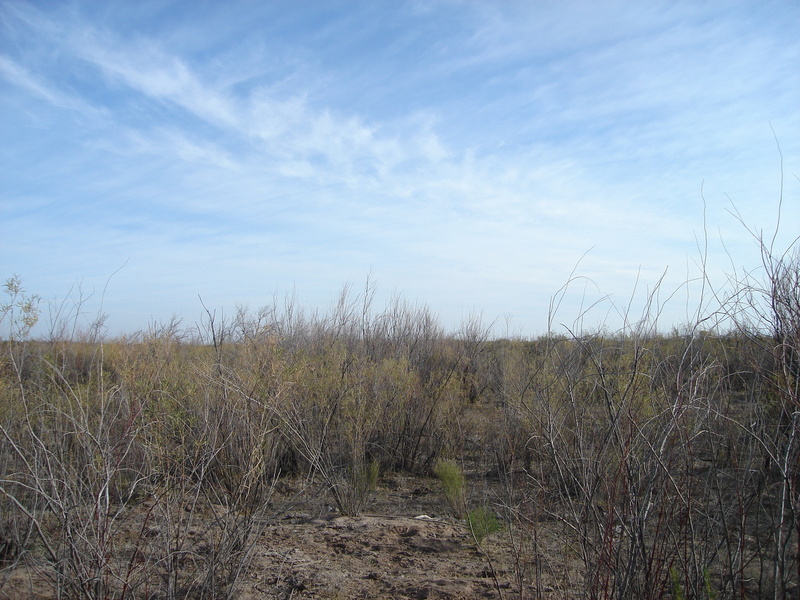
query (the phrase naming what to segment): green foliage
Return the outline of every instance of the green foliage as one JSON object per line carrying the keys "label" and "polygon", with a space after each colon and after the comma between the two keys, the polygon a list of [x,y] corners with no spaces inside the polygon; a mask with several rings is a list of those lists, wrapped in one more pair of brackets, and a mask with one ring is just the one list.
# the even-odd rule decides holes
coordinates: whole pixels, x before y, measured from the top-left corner
{"label": "green foliage", "polygon": [[710,600],[716,600],[716,595],[713,588],[710,570],[707,566],[703,571],[704,579],[704,586],[706,597]]}
{"label": "green foliage", "polygon": [[455,461],[441,459],[434,465],[434,473],[437,477],[442,485],[446,501],[454,512],[455,516],[461,518],[466,511],[466,487],[464,475],[460,467]]}
{"label": "green foliage", "polygon": [[[686,600],[687,596],[679,575],[677,569],[673,567],[670,570],[670,578],[673,597],[677,600]],[[702,592],[699,592],[699,596],[708,600],[716,600],[716,596],[711,579],[710,569],[706,566],[703,570]]]}
{"label": "green foliage", "polygon": [[484,506],[480,506],[470,511],[467,515],[467,524],[471,533],[479,546],[485,538],[493,533],[500,531],[502,527],[501,523],[494,513]]}
{"label": "green foliage", "polygon": [[376,488],[380,469],[377,461],[373,460],[372,462],[349,466],[343,488],[334,488],[336,502],[342,514],[355,515],[359,514],[363,508],[370,493]]}
{"label": "green foliage", "polygon": [[378,460],[372,460],[369,464],[362,467],[358,480],[363,483],[360,483],[364,490],[371,491],[376,488],[380,470],[380,466]]}
{"label": "green foliage", "polygon": [[680,580],[677,570],[674,568],[670,569],[670,573],[672,584],[672,589],[675,600],[685,600],[685,595]]}

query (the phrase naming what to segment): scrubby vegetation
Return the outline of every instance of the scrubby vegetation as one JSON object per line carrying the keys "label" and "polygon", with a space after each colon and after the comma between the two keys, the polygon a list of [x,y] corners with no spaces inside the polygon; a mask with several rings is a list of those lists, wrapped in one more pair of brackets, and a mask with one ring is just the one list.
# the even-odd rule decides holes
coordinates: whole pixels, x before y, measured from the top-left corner
{"label": "scrubby vegetation", "polygon": [[[303,315],[290,304],[223,319],[209,311],[200,327],[182,328],[177,321],[120,339],[106,339],[94,328],[85,333],[30,340],[38,305],[15,277],[6,282],[0,374],[0,590],[5,572],[23,563],[66,598],[233,598],[259,533],[275,512],[270,500],[276,482],[295,475],[322,482],[340,514],[359,514],[382,472],[439,475],[453,512],[473,528],[477,543],[502,527],[514,555],[518,597],[541,596],[541,573],[579,563],[572,598],[796,598],[799,592],[800,464],[800,257],[795,250],[777,257],[762,245],[765,278],[738,280],[714,312],[728,324],[726,331],[704,331],[702,321],[670,334],[658,333],[648,316],[618,333],[552,333],[536,339],[491,339],[480,322],[472,318],[456,333],[446,333],[428,309],[396,299],[382,311],[373,310],[370,285],[360,294],[346,288],[329,314]],[[469,474],[497,482],[492,496],[470,500]],[[563,551],[555,554],[541,545],[543,529],[562,526]]]}

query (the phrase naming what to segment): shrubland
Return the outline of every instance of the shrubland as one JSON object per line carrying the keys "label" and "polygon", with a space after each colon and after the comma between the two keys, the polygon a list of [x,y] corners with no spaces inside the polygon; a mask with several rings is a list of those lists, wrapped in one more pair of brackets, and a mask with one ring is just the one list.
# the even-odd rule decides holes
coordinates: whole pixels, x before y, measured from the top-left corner
{"label": "shrubland", "polygon": [[[762,244],[764,279],[738,278],[729,294],[715,293],[726,329],[704,330],[705,320],[664,334],[646,317],[618,332],[554,332],[535,339],[497,339],[474,317],[455,332],[446,332],[429,309],[395,298],[382,310],[374,310],[370,283],[361,293],[346,287],[328,314],[303,315],[291,303],[223,318],[208,310],[201,324],[184,329],[176,320],[126,337],[106,338],[97,328],[33,339],[28,334],[38,315],[36,298],[26,294],[18,277],[6,282],[0,371],[0,590],[5,572],[21,564],[47,580],[62,598],[233,598],[260,532],[278,510],[270,501],[275,485],[288,476],[321,483],[340,514],[363,512],[380,473],[395,472],[440,477],[454,515],[472,528],[476,543],[501,528],[513,554],[518,597],[542,596],[541,575],[578,566],[572,598],[796,598],[800,590],[798,552],[800,521],[800,256],[795,249],[777,256]],[[465,472],[495,482],[491,496],[473,498]],[[556,553],[543,546],[544,529],[558,526],[563,547]]]}

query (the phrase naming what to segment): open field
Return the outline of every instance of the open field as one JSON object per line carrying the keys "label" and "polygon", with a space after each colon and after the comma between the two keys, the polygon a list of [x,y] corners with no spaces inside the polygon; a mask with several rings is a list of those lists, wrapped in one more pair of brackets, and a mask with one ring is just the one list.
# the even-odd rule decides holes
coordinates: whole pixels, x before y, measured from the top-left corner
{"label": "open field", "polygon": [[483,598],[798,598],[800,481],[797,259],[792,270],[776,271],[761,322],[743,309],[765,305],[737,300],[732,329],[714,334],[693,326],[664,336],[642,321],[620,333],[551,334],[535,340],[489,339],[481,322],[468,320],[458,332],[445,332],[427,309],[397,301],[375,314],[367,294],[345,293],[330,314],[307,317],[286,306],[220,320],[211,312],[200,326],[183,330],[176,321],[121,339],[104,339],[97,329],[32,341],[26,336],[36,312],[16,280],[9,280],[0,378],[0,597],[15,598]]}

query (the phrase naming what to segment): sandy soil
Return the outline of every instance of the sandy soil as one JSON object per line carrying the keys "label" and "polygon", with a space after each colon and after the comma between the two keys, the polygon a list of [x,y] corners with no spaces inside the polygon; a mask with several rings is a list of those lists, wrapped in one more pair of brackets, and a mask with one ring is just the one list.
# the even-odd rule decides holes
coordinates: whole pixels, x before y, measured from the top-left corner
{"label": "sandy soil", "polygon": [[[515,559],[508,530],[489,535],[479,550],[463,522],[449,515],[437,481],[430,479],[394,476],[382,479],[361,516],[341,516],[329,506],[329,499],[321,488],[298,481],[279,483],[271,503],[276,509],[275,518],[268,521],[256,547],[251,566],[240,580],[239,597],[243,600],[268,599],[331,599],[362,598],[417,599],[500,598],[569,598],[568,588],[575,588],[575,571],[571,575],[544,563],[537,565],[537,582],[521,582],[516,578]],[[0,588],[0,599],[55,598],[54,592],[27,569],[4,573],[7,581]],[[558,524],[554,522],[542,526],[540,544],[548,545],[558,554],[559,539]],[[203,544],[203,532],[196,532],[196,545]],[[553,564],[564,564],[563,557],[554,557]]]}

